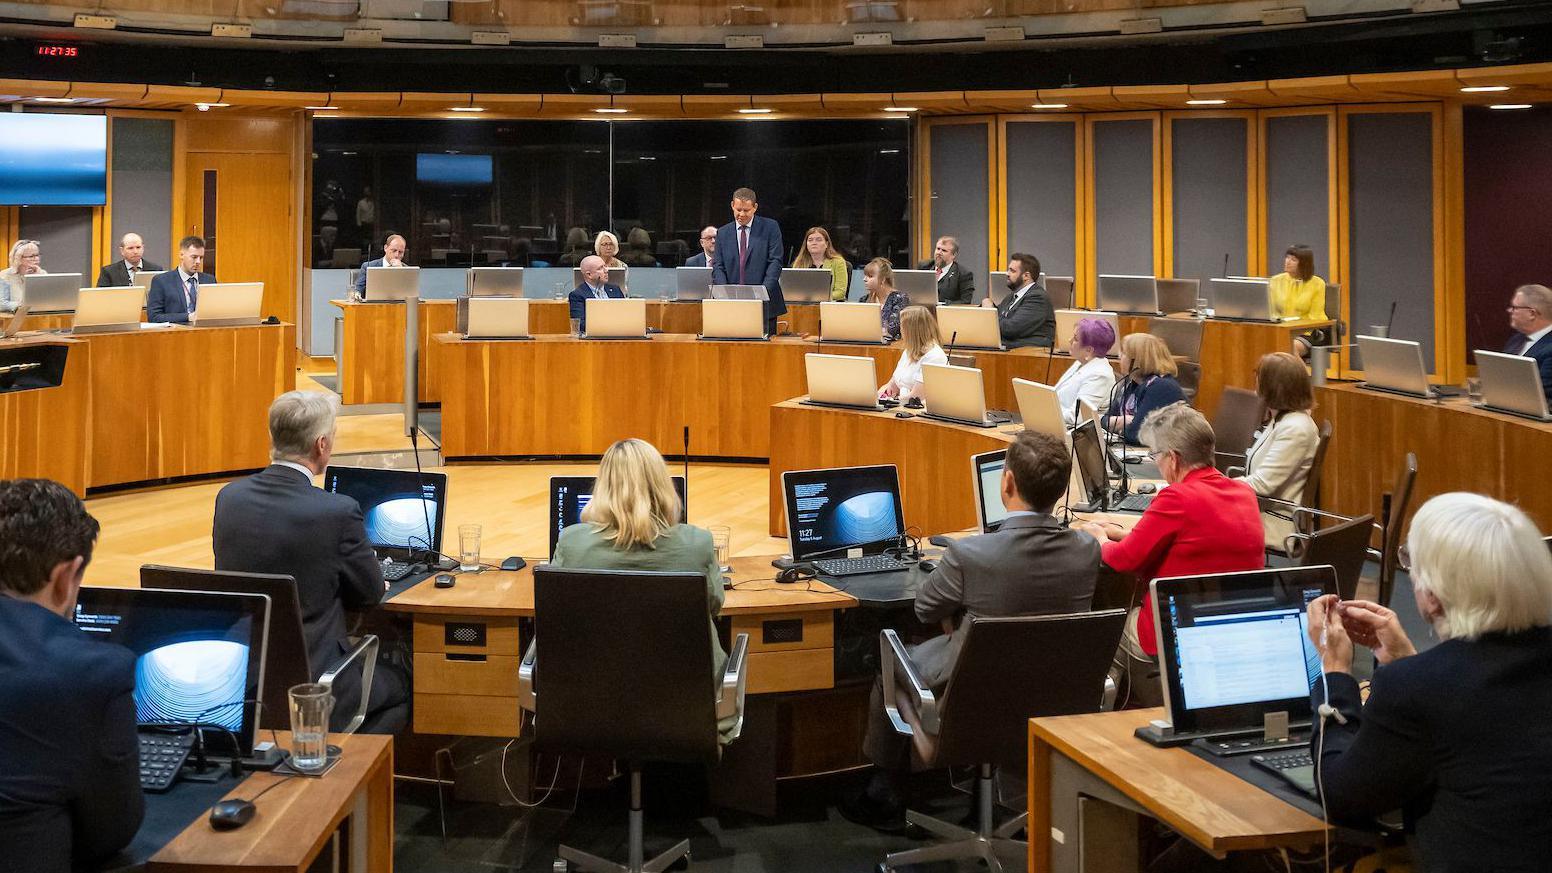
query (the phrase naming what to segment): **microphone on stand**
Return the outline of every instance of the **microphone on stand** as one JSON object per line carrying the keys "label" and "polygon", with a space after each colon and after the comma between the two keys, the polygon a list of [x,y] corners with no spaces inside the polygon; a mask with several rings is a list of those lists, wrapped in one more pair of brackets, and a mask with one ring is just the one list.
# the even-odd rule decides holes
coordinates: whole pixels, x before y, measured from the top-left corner
{"label": "microphone on stand", "polygon": [[1224,264],[1221,278],[1227,278],[1228,276],[1230,254],[1226,252],[1224,259]]}
{"label": "microphone on stand", "polygon": [[1386,336],[1389,337],[1391,332],[1394,316],[1397,306],[1397,302],[1393,301],[1391,305],[1386,324]]}
{"label": "microphone on stand", "polygon": [[683,446],[684,450],[683,465],[683,475],[685,482],[685,490],[683,502],[683,515],[686,521],[688,521],[689,468],[690,428],[686,424],[683,428]]}
{"label": "microphone on stand", "polygon": [[950,364],[952,364],[951,356],[952,356],[954,346],[957,339],[957,330],[952,332],[946,351],[945,349],[946,357],[950,357]]}

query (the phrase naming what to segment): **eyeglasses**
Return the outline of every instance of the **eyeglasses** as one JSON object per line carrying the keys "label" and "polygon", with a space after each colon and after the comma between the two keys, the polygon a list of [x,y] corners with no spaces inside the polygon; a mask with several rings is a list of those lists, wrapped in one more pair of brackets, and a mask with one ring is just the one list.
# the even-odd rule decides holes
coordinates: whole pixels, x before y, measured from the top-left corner
{"label": "eyeglasses", "polygon": [[1159,458],[1168,454],[1170,450],[1164,449],[1166,450],[1157,450],[1151,451],[1146,454],[1146,458],[1151,461],[1156,463]]}
{"label": "eyeglasses", "polygon": [[1525,306],[1510,305],[1506,307],[1506,311],[1512,314],[1514,312],[1518,310],[1522,310],[1534,313],[1539,311],[1535,307]]}
{"label": "eyeglasses", "polygon": [[1397,564],[1400,570],[1404,572],[1410,572],[1412,568],[1412,564],[1408,547],[1404,543],[1397,549]]}
{"label": "eyeglasses", "polygon": [[701,236],[700,239],[702,241],[708,241],[716,239],[714,235],[708,235],[706,236]]}

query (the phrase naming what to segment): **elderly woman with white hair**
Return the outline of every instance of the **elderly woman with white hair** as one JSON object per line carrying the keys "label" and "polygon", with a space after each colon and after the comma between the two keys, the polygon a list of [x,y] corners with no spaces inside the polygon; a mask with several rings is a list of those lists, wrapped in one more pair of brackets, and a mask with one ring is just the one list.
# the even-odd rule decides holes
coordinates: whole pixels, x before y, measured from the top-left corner
{"label": "elderly woman with white hair", "polygon": [[0,312],[14,312],[24,300],[24,285],[26,275],[47,274],[41,267],[41,255],[38,241],[23,239],[18,241],[10,248],[7,268],[0,270]]}
{"label": "elderly woman with white hair", "polygon": [[[1552,847],[1552,558],[1531,520],[1514,506],[1475,494],[1448,493],[1427,501],[1415,515],[1400,562],[1412,579],[1416,608],[1441,643],[1418,654],[1392,611],[1372,602],[1318,598],[1309,607],[1309,635],[1322,653],[1325,675],[1312,689],[1312,708],[1323,714],[1316,741],[1317,777],[1325,807],[1334,819],[1361,819],[1401,807],[1414,833],[1423,871],[1547,871]],[[1367,703],[1360,703],[1359,685],[1350,674],[1355,642],[1371,649],[1378,664]]]}

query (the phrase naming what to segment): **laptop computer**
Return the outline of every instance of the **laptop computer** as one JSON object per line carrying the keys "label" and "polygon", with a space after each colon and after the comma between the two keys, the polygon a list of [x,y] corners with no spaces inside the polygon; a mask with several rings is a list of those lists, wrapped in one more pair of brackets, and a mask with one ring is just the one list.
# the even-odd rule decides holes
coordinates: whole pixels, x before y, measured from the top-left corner
{"label": "laptop computer", "polygon": [[1071,308],[1073,303],[1074,289],[1074,277],[1066,276],[1042,276],[1042,281],[1047,291],[1047,295],[1053,309]]}
{"label": "laptop computer", "polygon": [[0,339],[12,339],[20,332],[26,321],[30,307],[24,303],[18,305],[16,309],[0,331]]}
{"label": "laptop computer", "polygon": [[150,284],[156,277],[167,271],[141,271],[136,273],[132,277],[132,285],[148,289]]}
{"label": "laptop computer", "polygon": [[1356,339],[1366,379],[1359,387],[1430,399],[1435,396],[1429,385],[1420,343],[1410,341],[1360,335]]}
{"label": "laptop computer", "polygon": [[78,292],[84,287],[82,283],[82,273],[55,273],[53,274],[34,274],[24,277],[21,300],[29,305],[31,311],[38,314],[52,312],[68,312],[76,309]]}
{"label": "laptop computer", "polygon": [[766,339],[765,332],[764,303],[758,300],[723,300],[709,299],[701,301],[702,315],[702,328],[699,339],[710,340],[762,341]]}
{"label": "laptop computer", "polygon": [[804,355],[808,395],[801,404],[868,410],[879,410],[876,366],[872,357],[857,355],[833,355],[810,353]]}
{"label": "laptop computer", "polygon": [[984,534],[998,530],[1007,516],[1007,510],[1001,500],[1001,483],[1006,464],[1007,450],[997,450],[972,456],[971,461],[972,478],[976,499],[979,527]]}
{"label": "laptop computer", "polygon": [[646,300],[642,298],[589,298],[585,300],[586,330],[583,339],[648,339],[646,324]]}
{"label": "laptop computer", "polygon": [[709,286],[709,299],[734,300],[753,300],[764,301],[768,299],[768,290],[762,285],[751,285],[722,284]]}
{"label": "laptop computer", "polygon": [[419,298],[420,268],[411,266],[398,267],[375,266],[366,268],[365,302],[399,302],[411,298]]}
{"label": "laptop computer", "polygon": [[793,561],[811,563],[824,575],[841,576],[905,570],[905,565],[881,553],[898,546],[905,527],[896,466],[882,465],[834,469],[791,471],[782,473],[783,503]]}
{"label": "laptop computer", "polygon": [[[628,269],[623,267],[617,268],[607,268],[606,284],[611,284],[623,289]],[[582,285],[583,281],[580,267],[573,267],[571,288],[574,289]]]}
{"label": "laptop computer", "polygon": [[1091,419],[1080,423],[1070,431],[1080,501],[1071,508],[1079,512],[1103,512],[1109,508],[1109,481],[1103,439],[1099,431],[1098,422]]}
{"label": "laptop computer", "polygon": [[1214,318],[1239,321],[1274,322],[1279,320],[1273,314],[1269,284],[1269,280],[1253,278],[1213,278],[1209,280]]}
{"label": "laptop computer", "polygon": [[1098,278],[1097,303],[1101,309],[1124,313],[1157,315],[1159,309],[1157,280],[1152,276],[1120,275],[1100,274]]}
{"label": "laptop computer", "polygon": [[1013,378],[1012,383],[1024,429],[1049,435],[1065,441],[1068,437],[1068,430],[1056,391],[1051,386],[1020,378]]}
{"label": "laptop computer", "polygon": [[1109,311],[1072,309],[1056,309],[1054,313],[1056,349],[1056,354],[1067,355],[1066,343],[1075,335],[1077,323],[1084,318],[1096,318],[1107,322],[1112,329],[1117,340],[1108,353],[1109,358],[1119,354],[1119,341],[1121,334],[1118,313]]}
{"label": "laptop computer", "polygon": [[1195,312],[1200,294],[1200,279],[1158,278],[1156,283],[1159,311],[1165,314]]}
{"label": "laptop computer", "polygon": [[[557,543],[563,529],[581,522],[581,514],[591,500],[596,484],[596,476],[552,476],[549,481],[549,554],[553,560]],[[686,482],[684,476],[671,476],[673,483],[681,502],[680,523],[687,523],[687,501]]]}
{"label": "laptop computer", "polygon": [[936,311],[939,329],[940,342],[945,349],[951,346],[955,350],[977,350],[1004,351],[1000,333],[997,311],[989,307],[975,306],[939,306]]}
{"label": "laptop computer", "polygon": [[1549,420],[1545,389],[1540,376],[1539,363],[1533,358],[1476,349],[1475,356],[1484,400],[1476,405],[1482,408],[1542,421]]}
{"label": "laptop computer", "polygon": [[709,296],[712,274],[712,267],[675,267],[676,290],[675,299],[681,301],[697,301],[705,299]]}
{"label": "laptop computer", "polygon": [[920,414],[925,418],[986,428],[997,426],[987,416],[982,371],[976,368],[948,365],[926,364],[922,366],[924,411]]}
{"label": "laptop computer", "polygon": [[832,301],[833,275],[830,270],[822,268],[784,268],[781,274],[781,287],[784,299],[789,303],[819,303]]}
{"label": "laptop computer", "polygon": [[[1320,653],[1308,637],[1307,605],[1316,598],[1336,591],[1336,573],[1329,565],[1153,579],[1150,585],[1163,692],[1169,729],[1142,727],[1138,735],[1152,742],[1175,745],[1190,741],[1216,755],[1263,752],[1262,734],[1268,714],[1286,713],[1289,725],[1306,729],[1311,721],[1310,689],[1323,673]],[[1305,732],[1273,745],[1295,748],[1309,739]]]}
{"label": "laptop computer", "polygon": [[524,297],[501,296],[465,297],[459,303],[464,338],[475,340],[530,340],[530,301]]}
{"label": "laptop computer", "polygon": [[[387,559],[395,576],[387,581],[396,581],[408,573],[408,562],[419,561],[435,564],[441,552],[447,489],[447,474],[330,465],[324,472],[322,487],[327,492],[344,494],[355,499],[361,507],[368,539],[379,559]],[[385,569],[385,578],[390,576],[390,570]]]}
{"label": "laptop computer", "polygon": [[195,325],[203,327],[254,325],[260,323],[263,292],[263,282],[253,283],[217,283],[200,286]]}
{"label": "laptop computer", "polygon": [[524,267],[470,267],[466,273],[466,291],[468,296],[506,296],[519,297],[523,296]]}
{"label": "laptop computer", "polygon": [[820,303],[820,342],[871,345],[884,345],[881,314],[882,304],[862,302],[838,302],[826,301]]}
{"label": "laptop computer", "polygon": [[1184,357],[1191,361],[1200,361],[1201,347],[1204,332],[1203,321],[1193,318],[1179,318],[1157,317],[1150,320],[1148,332],[1164,341],[1171,355]]}
{"label": "laptop computer", "polygon": [[145,303],[146,289],[135,286],[119,288],[80,289],[76,305],[72,328],[73,333],[94,333],[138,329]]}
{"label": "laptop computer", "polygon": [[933,307],[938,306],[937,280],[935,270],[893,270],[895,288],[906,294],[909,304]]}

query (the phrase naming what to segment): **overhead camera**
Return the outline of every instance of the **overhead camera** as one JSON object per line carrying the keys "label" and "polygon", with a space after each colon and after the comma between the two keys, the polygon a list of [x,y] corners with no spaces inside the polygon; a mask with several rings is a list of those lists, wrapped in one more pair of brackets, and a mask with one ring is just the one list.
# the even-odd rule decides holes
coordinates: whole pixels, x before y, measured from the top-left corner
{"label": "overhead camera", "polygon": [[566,81],[571,93],[603,93],[618,95],[626,92],[627,84],[625,79],[613,73],[599,70],[595,65],[581,65],[566,70]]}

